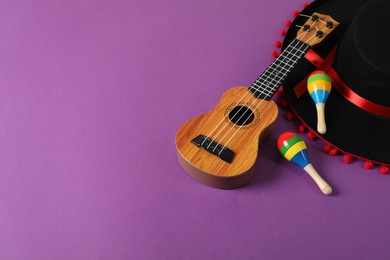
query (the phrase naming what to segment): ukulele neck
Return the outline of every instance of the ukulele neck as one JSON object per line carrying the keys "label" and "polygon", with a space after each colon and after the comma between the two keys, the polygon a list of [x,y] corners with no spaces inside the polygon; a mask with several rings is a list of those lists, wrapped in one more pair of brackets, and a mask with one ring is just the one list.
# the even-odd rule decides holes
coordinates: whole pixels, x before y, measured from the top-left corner
{"label": "ukulele neck", "polygon": [[274,60],[272,64],[265,70],[249,88],[249,91],[257,98],[265,99],[266,100],[270,100],[275,93],[298,62],[306,53],[309,48],[309,45],[296,39],[288,45],[286,49],[282,52],[278,58]]}

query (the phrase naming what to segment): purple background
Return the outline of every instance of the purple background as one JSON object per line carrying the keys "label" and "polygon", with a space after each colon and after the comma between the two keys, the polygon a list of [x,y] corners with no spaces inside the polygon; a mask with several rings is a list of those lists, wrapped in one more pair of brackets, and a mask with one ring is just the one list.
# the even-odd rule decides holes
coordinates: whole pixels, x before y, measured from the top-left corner
{"label": "purple background", "polygon": [[177,129],[185,120],[213,108],[224,91],[236,85],[250,85],[272,60],[273,41],[281,39],[279,33],[285,19],[292,18],[291,11],[301,8],[302,1],[262,0],[187,1],[183,0],[111,1],[22,1],[2,1],[0,12],[0,231],[0,259],[331,259],[386,259],[390,257],[389,237],[390,197],[388,177],[380,174],[378,170],[365,170],[360,161],[346,166],[341,157],[329,157],[320,150],[325,143],[309,141],[305,135],[313,165],[334,188],[334,196],[324,196],[301,169],[282,158],[276,148],[276,139],[281,132],[296,129],[298,123],[283,120],[285,110],[281,109],[276,132],[261,147],[256,174],[247,186],[234,190],[218,190],[201,184],[189,177],[177,163],[174,140]]}

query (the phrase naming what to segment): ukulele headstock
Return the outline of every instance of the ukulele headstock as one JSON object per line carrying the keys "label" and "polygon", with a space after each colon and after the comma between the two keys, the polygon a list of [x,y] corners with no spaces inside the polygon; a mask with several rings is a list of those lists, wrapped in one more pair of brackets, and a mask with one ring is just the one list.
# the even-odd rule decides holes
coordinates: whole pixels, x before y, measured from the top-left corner
{"label": "ukulele headstock", "polygon": [[330,33],[340,24],[329,15],[325,15],[315,12],[309,18],[306,22],[300,29],[297,33],[296,39],[306,43],[312,47],[318,44],[330,34]]}

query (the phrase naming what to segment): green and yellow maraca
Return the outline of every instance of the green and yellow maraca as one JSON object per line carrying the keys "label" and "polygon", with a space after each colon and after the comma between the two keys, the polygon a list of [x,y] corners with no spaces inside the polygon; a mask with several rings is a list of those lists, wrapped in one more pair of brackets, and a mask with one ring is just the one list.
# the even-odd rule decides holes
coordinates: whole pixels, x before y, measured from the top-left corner
{"label": "green and yellow maraca", "polygon": [[307,88],[311,97],[315,103],[317,112],[317,131],[321,134],[325,134],[327,130],[325,120],[325,103],[330,93],[332,86],[331,79],[325,72],[321,71],[314,71],[309,77],[307,81]]}
{"label": "green and yellow maraca", "polygon": [[295,133],[291,132],[285,132],[279,136],[277,143],[278,148],[281,154],[288,160],[293,162],[298,165],[306,171],[313,179],[324,194],[329,195],[332,193],[332,189],[330,185],[324,181],[314,168],[310,162],[308,157],[306,144],[301,138],[300,136]]}

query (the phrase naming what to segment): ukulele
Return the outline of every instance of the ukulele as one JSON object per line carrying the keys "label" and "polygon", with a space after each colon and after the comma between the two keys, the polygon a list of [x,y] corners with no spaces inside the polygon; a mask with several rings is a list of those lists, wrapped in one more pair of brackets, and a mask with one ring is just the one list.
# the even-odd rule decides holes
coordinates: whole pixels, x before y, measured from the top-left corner
{"label": "ukulele", "polygon": [[271,98],[287,76],[292,72],[295,65],[305,54],[309,48],[319,43],[340,24],[329,16],[316,13],[311,16],[300,14],[309,18],[299,30],[295,38],[285,49],[257,79],[250,87],[239,86],[230,89],[225,92],[216,107],[204,114],[195,117],[182,124],[176,135],[176,144],[178,160],[187,173],[197,180],[210,186],[225,189],[235,188],[243,185],[249,181],[253,174],[258,153],[259,143],[273,131],[278,112],[278,108]]}

